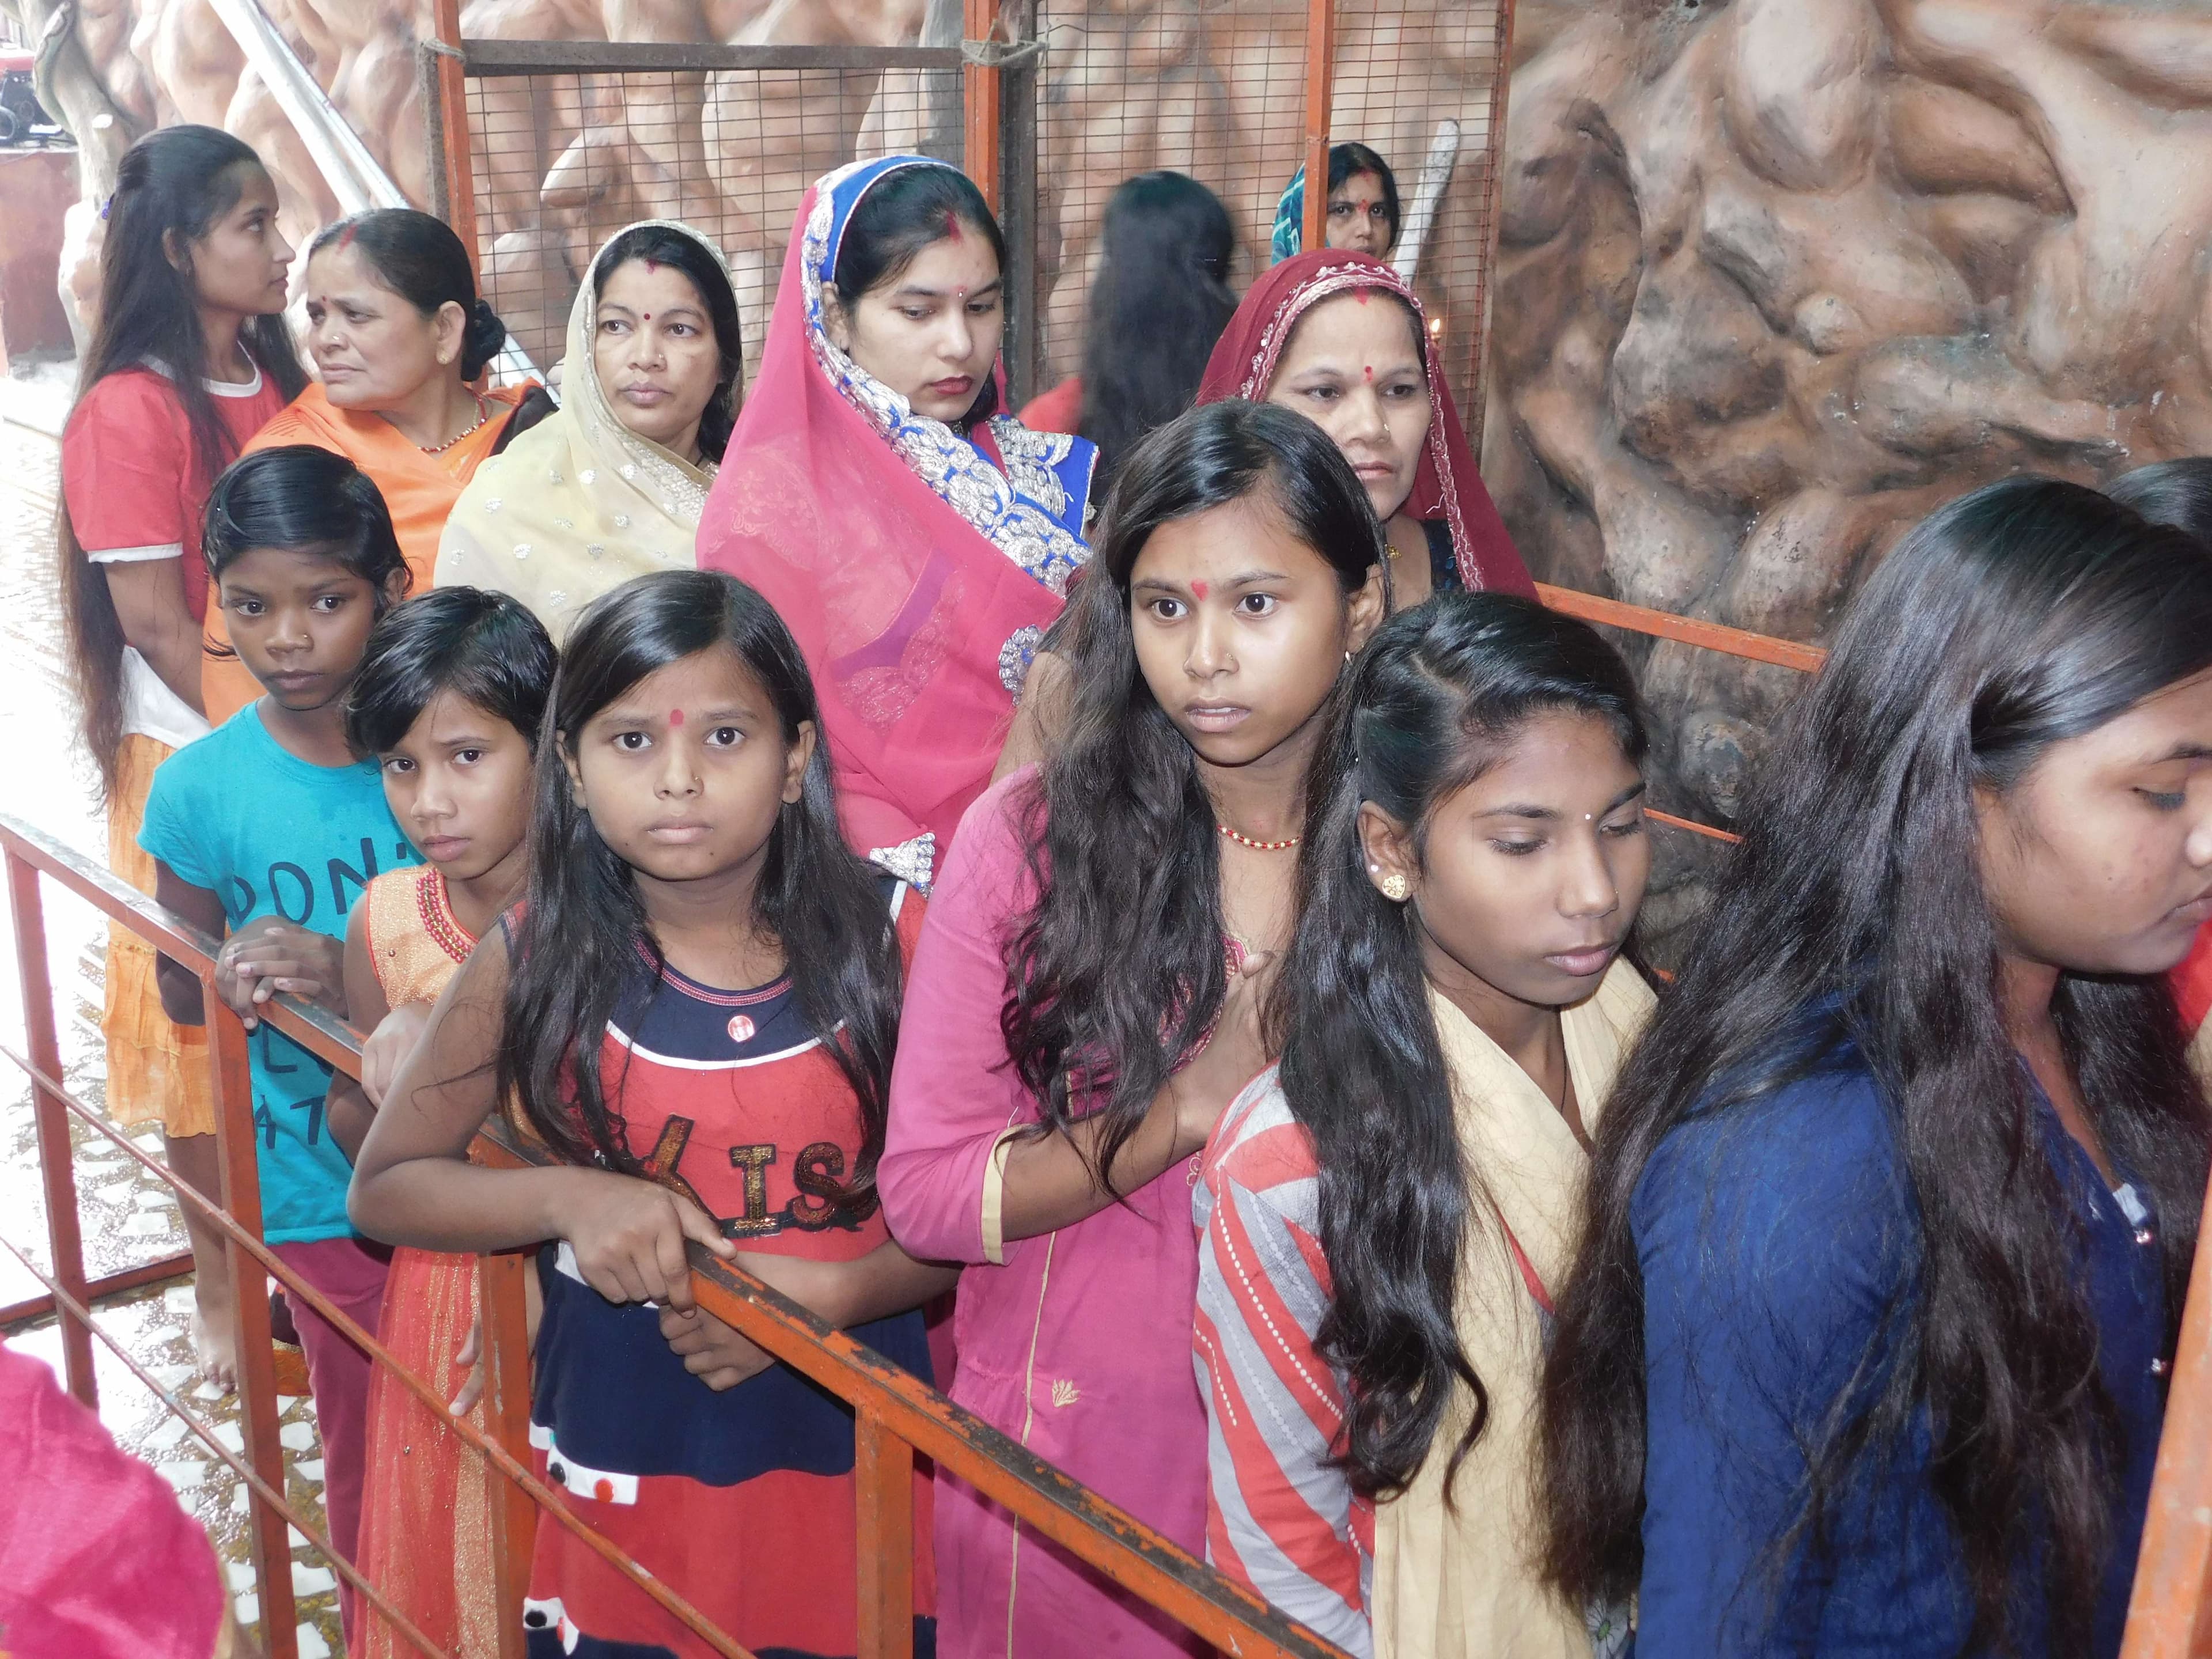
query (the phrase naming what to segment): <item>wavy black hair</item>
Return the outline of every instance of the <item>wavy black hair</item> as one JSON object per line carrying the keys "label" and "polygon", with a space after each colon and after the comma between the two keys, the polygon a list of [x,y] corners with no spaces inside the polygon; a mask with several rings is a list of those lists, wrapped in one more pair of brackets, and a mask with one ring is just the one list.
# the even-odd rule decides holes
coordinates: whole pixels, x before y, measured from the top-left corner
{"label": "wavy black hair", "polygon": [[1362,143],[1346,142],[1332,145],[1329,156],[1328,190],[1330,196],[1351,179],[1364,173],[1375,175],[1382,188],[1383,205],[1389,222],[1389,236],[1385,255],[1397,246],[1402,227],[1401,199],[1394,172],[1380,154]]}
{"label": "wavy black hair", "polygon": [[2114,480],[2106,489],[2112,499],[2134,509],[2153,523],[2179,528],[2212,545],[2212,457],[2187,457],[2140,466]]}
{"label": "wavy black hair", "polygon": [[1118,187],[1106,204],[1100,232],[1101,255],[1088,292],[1079,433],[1098,447],[1097,485],[1102,490],[1128,448],[1148,432],[1191,407],[1209,356],[1237,305],[1226,278],[1236,240],[1233,222],[1218,198],[1201,183],[1177,172],[1155,171],[1135,175]]}
{"label": "wavy black hair", "polygon": [[704,651],[728,652],[768,693],[787,745],[811,722],[818,736],[798,801],[781,806],[756,893],[753,915],[730,917],[732,932],[759,928],[781,940],[800,1011],[855,1092],[864,1127],[863,1151],[840,1201],[860,1210],[872,1205],[904,978],[897,939],[872,868],[848,849],[840,831],[829,750],[808,666],[783,620],[758,592],[726,574],[672,570],[635,578],[594,601],[568,635],[538,746],[526,902],[516,928],[495,1073],[499,1097],[516,1101],[526,1122],[558,1158],[641,1176],[647,1172],[624,1143],[618,1082],[611,1097],[598,1064],[609,1021],[623,989],[635,982],[640,945],[661,966],[631,868],[603,840],[577,799],[563,763],[592,717],[653,672]]}
{"label": "wavy black hair", "polygon": [[473,381],[497,354],[507,338],[506,326],[477,292],[472,259],[453,229],[434,216],[412,209],[375,209],[358,213],[326,225],[310,243],[309,258],[332,247],[358,249],[385,287],[431,319],[449,302],[459,307],[465,319],[462,350],[456,365],[460,380]]}
{"label": "wavy black hair", "polygon": [[720,371],[715,391],[701,416],[696,438],[702,455],[718,463],[723,459],[734,426],[742,391],[743,339],[738,308],[728,276],[718,260],[696,238],[665,225],[648,224],[631,227],[617,235],[597,257],[592,273],[594,301],[603,296],[609,277],[623,264],[636,260],[673,267],[691,283],[708,313],[720,356]]}
{"label": "wavy black hair", "polygon": [[[2074,483],[2024,476],[1990,484],[1937,511],[1903,538],[1855,598],[1823,667],[1774,730],[1746,793],[1742,836],[1668,993],[1615,1085],[1596,1135],[1584,1245],[1559,1299],[1542,1393],[1541,1473],[1548,1576],[1573,1600],[1623,1601],[1638,1587],[1645,1460],[1644,1292],[1631,1212],[1639,1178],[1670,1130],[1740,1115],[1849,1045],[1871,1072],[1895,1133],[1920,1238],[1910,1281],[1856,1363],[1853,1385],[1800,1426],[1809,1472],[1796,1521],[1769,1553],[1776,1566],[1826,1547],[1848,1493],[1920,1422],[1932,1437],[1929,1476],[1960,1547],[1976,1616],[1966,1650],[2005,1650],[2024,1559],[2043,1563],[2054,1654],[2083,1652],[2109,1536],[2113,1410],[2097,1379],[2097,1330],[2081,1283],[2080,1239],[2038,1135],[2036,1097],[2001,1013],[1999,938],[1981,877],[1976,793],[2013,790],[2057,744],[2097,729],[2163,688],[2212,668],[2212,564],[2195,541]],[[2203,1197],[2212,1130],[2166,978],[2060,974],[2052,1014],[2090,1120],[2118,1164],[2154,1197],[2172,1352]]]}
{"label": "wavy black hair", "polygon": [[[266,171],[254,149],[230,134],[201,125],[161,127],[134,143],[120,160],[115,191],[106,209],[96,324],[80,366],[76,392],[79,402],[108,375],[154,363],[166,366],[186,416],[194,476],[209,483],[239,452],[203,380],[206,349],[188,251],[236,206],[252,172]],[[63,497],[57,522],[62,593],[86,745],[98,766],[102,796],[112,790],[124,730],[123,649],[127,643],[101,568],[87,560]],[[289,401],[304,388],[307,379],[281,314],[248,318],[238,336],[242,348]]]}
{"label": "wavy black hair", "polygon": [[558,659],[547,630],[529,609],[510,595],[465,586],[434,589],[396,606],[376,624],[365,646],[362,662],[349,689],[345,715],[348,742],[356,755],[377,755],[396,749],[427,707],[448,690],[512,726],[528,743],[536,744]]}
{"label": "wavy black hair", "polygon": [[407,579],[408,570],[387,507],[374,481],[347,457],[317,446],[298,444],[262,449],[237,460],[216,480],[204,511],[203,550],[211,579],[219,581],[225,570],[251,550],[268,548],[311,551],[331,557],[377,590],[379,615],[387,608],[382,596],[394,574]]}
{"label": "wavy black hair", "polygon": [[[944,239],[956,223],[982,234],[993,250],[1001,277],[1007,272],[1007,252],[1001,229],[980,190],[964,173],[951,166],[915,164],[896,168],[871,185],[851,213],[842,238],[832,279],[836,295],[848,316],[866,293],[898,278],[926,248]],[[961,424],[970,427],[998,411],[997,377],[988,374]],[[1006,302],[1010,309],[1015,296],[1006,293]]]}
{"label": "wavy black hair", "polygon": [[[1045,1132],[1066,1132],[1095,1110],[1104,1115],[1092,1168],[1102,1191],[1113,1191],[1108,1172],[1174,1068],[1198,1046],[1218,1017],[1227,990],[1216,818],[1191,748],[1156,700],[1139,669],[1129,610],[1131,572],[1148,540],[1163,526],[1256,495],[1269,500],[1293,534],[1334,568],[1346,603],[1385,562],[1381,531],[1355,473],[1319,427],[1281,408],[1231,399],[1195,409],[1146,438],[1131,454],[1107,499],[1093,556],[1055,646],[1068,655],[1072,683],[1065,734],[1029,788],[1027,859],[1038,897],[1008,938],[1002,1031],[1015,1072],[1042,1103]],[[1090,1083],[1071,1091],[1071,1073]]]}
{"label": "wavy black hair", "polygon": [[1480,1210],[1482,1170],[1469,1166],[1457,1126],[1453,1085],[1433,1016],[1413,907],[1387,901],[1370,880],[1358,823],[1368,801],[1409,830],[1414,854],[1426,864],[1428,825],[1438,806],[1505,757],[1527,720],[1559,711],[1602,720],[1631,761],[1641,766],[1649,744],[1636,682],[1620,654],[1588,625],[1516,595],[1448,594],[1389,619],[1356,659],[1310,780],[1296,932],[1271,996],[1267,1024],[1289,1109],[1310,1137],[1319,1170],[1320,1236],[1334,1291],[1317,1335],[1317,1350],[1348,1378],[1341,1458],[1356,1491],[1374,1498],[1403,1491],[1420,1468],[1443,1419],[1455,1377],[1471,1390],[1476,1408],[1452,1459],[1452,1472],[1486,1427],[1489,1395],[1458,1340],[1455,1308],[1470,1215]]}

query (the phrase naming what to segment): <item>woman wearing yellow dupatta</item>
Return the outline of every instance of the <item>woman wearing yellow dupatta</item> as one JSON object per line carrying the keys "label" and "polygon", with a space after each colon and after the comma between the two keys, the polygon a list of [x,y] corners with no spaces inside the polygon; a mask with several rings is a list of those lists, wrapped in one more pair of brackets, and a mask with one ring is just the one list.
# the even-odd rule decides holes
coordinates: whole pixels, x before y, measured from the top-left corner
{"label": "woman wearing yellow dupatta", "polygon": [[1592,1124],[1655,999],[1621,955],[1650,870],[1640,768],[1647,743],[1632,677],[1593,629],[1516,595],[1448,593],[1389,622],[1355,664],[1310,786],[1304,908],[1268,1012],[1281,1059],[1226,1109],[1205,1152],[1194,1211],[1203,1236],[1194,1354],[1210,1416],[1208,1559],[1350,1653],[1387,1659],[1588,1659],[1617,1651],[1626,1633],[1619,1618],[1562,1602],[1540,1577],[1534,1486],[1537,1400],[1551,1297],[1577,1249]]}
{"label": "woman wearing yellow dupatta", "polygon": [[437,586],[468,585],[508,592],[529,606],[559,643],[574,619],[595,598],[634,576],[661,569],[696,568],[695,540],[701,509],[735,422],[743,353],[734,293],[720,252],[700,232],[676,222],[647,221],[626,228],[601,248],[574,300],[567,337],[562,408],[481,469],[448,519],[436,566]]}
{"label": "woman wearing yellow dupatta", "polygon": [[[377,210],[326,226],[310,246],[305,282],[309,347],[320,378],[268,422],[245,446],[246,452],[304,443],[347,456],[375,483],[387,507],[416,592],[427,586],[447,516],[477,467],[508,438],[528,386],[478,393],[472,386],[505,340],[505,328],[476,290],[469,254],[452,229],[434,216],[410,210]],[[206,619],[202,688],[208,720],[219,726],[261,690],[231,651],[221,609],[210,603]]]}

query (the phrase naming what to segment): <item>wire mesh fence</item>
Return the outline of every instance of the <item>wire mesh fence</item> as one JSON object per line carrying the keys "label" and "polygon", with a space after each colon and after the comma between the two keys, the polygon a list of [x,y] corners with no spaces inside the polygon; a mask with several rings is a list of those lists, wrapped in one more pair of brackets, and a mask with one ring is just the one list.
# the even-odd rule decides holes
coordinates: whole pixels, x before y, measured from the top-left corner
{"label": "wire mesh fence", "polygon": [[[1232,283],[1241,289],[1269,262],[1270,234],[1279,199],[1303,161],[1310,0],[1159,0],[1127,6],[1045,0],[1034,27],[1042,44],[1036,125],[1042,369],[1047,380],[1076,371],[1082,351],[1084,295],[1097,257],[1097,226],[1107,198],[1123,179],[1153,167],[1182,171],[1210,186],[1229,208],[1241,240]],[[1455,395],[1472,427],[1477,421],[1486,270],[1494,245],[1492,151],[1510,17],[1510,0],[1340,0],[1334,9],[1330,139],[1367,143],[1393,168],[1400,193],[1402,236],[1391,258],[1414,278],[1438,332]]]}
{"label": "wire mesh fence", "polygon": [[590,43],[468,41],[465,54],[466,115],[484,292],[518,342],[541,368],[562,356],[568,308],[594,250],[622,226],[642,218],[679,218],[715,240],[730,262],[744,331],[748,378],[757,370],[792,219],[813,179],[856,155],[904,149],[962,161],[961,82],[958,50],[629,46]]}

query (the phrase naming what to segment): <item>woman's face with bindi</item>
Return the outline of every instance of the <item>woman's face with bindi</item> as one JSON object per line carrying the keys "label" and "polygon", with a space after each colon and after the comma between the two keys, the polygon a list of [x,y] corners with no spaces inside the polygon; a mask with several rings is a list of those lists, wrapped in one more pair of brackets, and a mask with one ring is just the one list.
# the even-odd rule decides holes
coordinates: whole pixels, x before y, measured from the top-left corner
{"label": "woman's face with bindi", "polygon": [[1370,171],[1352,174],[1329,193],[1324,243],[1328,248],[1363,252],[1380,259],[1388,254],[1395,237],[1395,228],[1381,179]]}
{"label": "woman's face with bindi", "polygon": [[997,360],[1004,328],[1003,285],[997,256],[983,231],[948,214],[945,234],[926,246],[906,266],[865,293],[848,313],[832,288],[823,290],[824,326],[832,341],[872,377],[907,399],[915,414],[951,424],[965,417]]}
{"label": "woman's face with bindi", "polygon": [[399,408],[435,380],[459,376],[466,319],[461,306],[449,301],[428,317],[407,299],[386,285],[373,260],[344,235],[313,255],[308,263],[305,286],[309,348],[331,404],[371,413]]}
{"label": "woman's face with bindi", "polygon": [[2139,975],[2166,973],[2180,961],[2212,911],[2212,672],[2170,686],[2093,731],[2053,744],[2008,792],[1977,791],[1982,881],[2006,954],[2071,973]]}
{"label": "woman's face with bindi", "polygon": [[1378,885],[1393,874],[1407,882],[1430,980],[1462,1004],[1498,997],[1531,1006],[1561,1007],[1588,996],[1615,958],[1635,919],[1648,883],[1652,854],[1643,809],[1644,781],[1611,722],[1591,714],[1562,710],[1540,713],[1521,722],[1477,777],[1438,801],[1418,831],[1394,822],[1370,801],[1362,808],[1359,829],[1370,876]]}
{"label": "woman's face with bindi", "polygon": [[1272,755],[1290,740],[1307,735],[1336,682],[1346,653],[1362,646],[1382,617],[1380,575],[1347,597],[1332,565],[1294,532],[1268,488],[1162,526],[1152,533],[1131,569],[1129,617],[1140,672],[1164,713],[1203,761],[1223,768],[1246,765]]}
{"label": "woman's face with bindi", "polygon": [[1362,289],[1330,297],[1312,307],[1294,326],[1264,399],[1305,416],[1326,431],[1352,465],[1380,520],[1386,523],[1401,511],[1411,495],[1434,415],[1416,319],[1400,299],[1382,290]]}
{"label": "woman's face with bindi", "polygon": [[705,302],[690,277],[672,265],[636,258],[624,262],[607,275],[597,302],[592,351],[594,368],[609,404],[623,427],[687,459],[696,459],[698,426],[720,384],[722,356]]}

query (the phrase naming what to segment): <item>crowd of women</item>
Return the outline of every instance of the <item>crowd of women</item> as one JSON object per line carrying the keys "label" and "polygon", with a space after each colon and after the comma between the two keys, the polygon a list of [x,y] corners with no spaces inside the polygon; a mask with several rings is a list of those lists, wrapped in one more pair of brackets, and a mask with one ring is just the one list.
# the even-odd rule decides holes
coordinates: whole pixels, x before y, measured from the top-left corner
{"label": "crowd of women", "polygon": [[[610,240],[580,283],[558,391],[477,389],[501,334],[441,222],[384,210],[324,229],[304,261],[310,386],[282,319],[290,263],[267,173],[236,140],[179,126],[135,146],[108,210],[103,307],[64,445],[64,579],[117,870],[223,941],[216,983],[248,1022],[266,1236],[299,1274],[473,1411],[473,1254],[536,1247],[532,1443],[574,1511],[757,1653],[849,1654],[856,1632],[852,1417],[694,1304],[686,1243],[744,1267],[1355,1655],[2117,1654],[2212,1143],[2181,1012],[2212,1000],[2193,943],[2212,893],[2212,490],[2188,462],[2097,490],[2023,477],[1964,496],[1907,534],[1867,580],[1756,771],[1733,853],[1668,985],[1638,965],[1650,738],[1630,668],[1594,629],[1543,607],[1480,482],[1413,289],[1385,264],[1399,206],[1382,158],[1340,145],[1328,176],[1330,248],[1297,250],[1304,182],[1286,194],[1273,266],[1237,301],[1228,216],[1195,180],[1143,174],[1109,204],[1081,377],[1019,419],[1003,407],[1004,245],[981,195],[952,167],[897,155],[826,174],[799,208],[755,383],[712,240],[657,221]],[[564,1528],[539,1528],[529,1601],[495,1605],[483,1473],[434,1414],[305,1306],[290,1307],[321,1424],[333,1540],[431,1638],[473,1656],[520,1618],[534,1654],[690,1654],[697,1641]],[[916,1495],[916,1649],[962,1656],[1193,1653],[1193,1639],[944,1471]],[[112,1109],[158,1115],[179,1171],[213,1185],[198,978],[116,942],[108,969]],[[356,1084],[257,1018],[277,993],[322,1004],[368,1033]],[[198,1231],[201,1363],[220,1379],[235,1364],[213,1241]],[[545,1150],[527,1170],[470,1160],[495,1113]],[[349,1601],[356,1653],[404,1650]]]}

